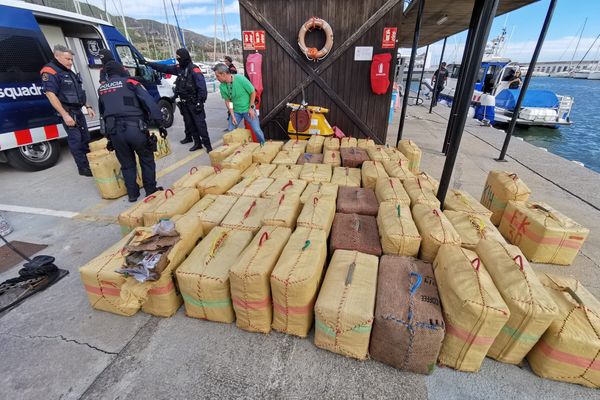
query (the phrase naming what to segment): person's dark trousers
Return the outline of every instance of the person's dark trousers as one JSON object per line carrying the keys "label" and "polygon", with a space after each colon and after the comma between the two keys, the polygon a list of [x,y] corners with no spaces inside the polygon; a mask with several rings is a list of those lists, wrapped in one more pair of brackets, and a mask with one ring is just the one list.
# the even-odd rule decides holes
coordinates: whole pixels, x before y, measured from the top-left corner
{"label": "person's dark trousers", "polygon": [[87,127],[87,123],[84,115],[78,108],[77,110],[65,109],[77,123],[74,127],[69,127],[63,121],[63,125],[66,131],[69,148],[79,171],[89,170],[89,163],[86,156],[89,151],[90,134]]}
{"label": "person's dark trousers", "polygon": [[206,122],[206,117],[204,109],[200,111],[196,111],[196,105],[190,102],[182,103],[182,110],[187,113],[193,125],[192,134],[193,139],[195,144],[201,143],[208,152],[212,151],[212,147],[208,133],[208,130]]}
{"label": "person's dark trousers", "polygon": [[444,88],[444,86],[438,87],[436,86],[435,90],[434,88],[434,93],[432,101],[433,102],[433,106],[436,106],[439,100],[439,96],[441,92]]}
{"label": "person's dark trousers", "polygon": [[179,102],[178,105],[181,114],[183,119],[184,125],[184,135],[185,135],[184,139],[189,140],[187,139],[192,140],[193,122],[190,118],[189,113],[185,112],[183,108],[183,103]]}
{"label": "person's dark trousers", "polygon": [[128,196],[133,197],[138,197],[140,193],[138,185],[136,181],[137,175],[137,169],[135,156],[137,153],[139,160],[141,169],[143,186],[147,196],[156,191],[156,177],[154,155],[152,151],[149,147],[146,135],[140,130],[137,122],[133,120],[117,120],[110,136],[111,141],[115,150],[117,158],[119,161],[127,190]]}

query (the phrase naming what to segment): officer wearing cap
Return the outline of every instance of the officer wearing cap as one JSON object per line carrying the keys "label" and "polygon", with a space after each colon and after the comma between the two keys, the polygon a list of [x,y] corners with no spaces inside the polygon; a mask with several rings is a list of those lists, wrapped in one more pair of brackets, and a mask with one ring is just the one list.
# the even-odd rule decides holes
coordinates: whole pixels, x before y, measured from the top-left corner
{"label": "officer wearing cap", "polygon": [[99,52],[99,57],[103,65],[100,71],[100,76],[99,80],[100,84],[105,83],[108,79],[108,75],[106,71],[106,65],[116,63],[129,77],[129,73],[125,67],[124,67],[115,60],[112,53],[109,49],[101,49]]}
{"label": "officer wearing cap", "polygon": [[86,103],[86,94],[83,88],[80,76],[72,71],[73,59],[73,51],[62,45],[55,45],[54,50],[54,59],[44,66],[40,72],[44,92],[53,107],[62,119],[64,127],[67,133],[67,141],[80,175],[87,176],[92,176],[86,155],[89,151],[89,145],[90,137],[85,116],[82,111],[82,106],[86,107],[90,116],[95,118],[95,111]]}
{"label": "officer wearing cap", "polygon": [[102,119],[104,133],[109,140],[108,150],[114,149],[120,164],[128,195],[128,201],[135,202],[138,198],[140,193],[136,178],[136,153],[140,162],[143,186],[147,196],[162,188],[156,186],[156,177],[154,156],[153,152],[156,145],[154,134],[148,134],[147,123],[160,127],[161,133],[166,136],[166,131],[162,126],[162,115],[158,106],[153,98],[138,81],[131,79],[121,64],[114,61],[105,65],[105,70],[108,80],[98,88],[99,100],[99,109]]}
{"label": "officer wearing cap", "polygon": [[[212,151],[212,147],[207,128],[204,104],[207,98],[207,89],[205,80],[200,68],[193,64],[188,49],[181,48],[176,51],[176,58],[179,65],[168,65],[157,63],[146,63],[156,71],[177,76],[175,84],[175,96],[178,96],[181,104],[180,109],[184,118],[186,136],[181,142],[182,144],[191,142],[193,138],[194,145],[188,150],[192,151],[199,150],[204,146],[208,152]],[[188,131],[191,137],[187,136]]]}

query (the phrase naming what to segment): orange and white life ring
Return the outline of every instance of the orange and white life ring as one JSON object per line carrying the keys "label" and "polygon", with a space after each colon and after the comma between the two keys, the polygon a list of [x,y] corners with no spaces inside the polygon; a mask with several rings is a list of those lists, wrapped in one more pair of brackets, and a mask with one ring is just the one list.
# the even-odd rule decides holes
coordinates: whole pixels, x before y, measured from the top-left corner
{"label": "orange and white life ring", "polygon": [[[317,61],[326,57],[330,52],[333,46],[333,32],[331,26],[324,20],[316,17],[312,17],[301,26],[298,36],[298,44],[301,50],[309,60]],[[323,48],[319,50],[316,48],[307,48],[305,41],[305,37],[306,33],[314,29],[318,29],[323,31],[326,36],[326,42]]]}

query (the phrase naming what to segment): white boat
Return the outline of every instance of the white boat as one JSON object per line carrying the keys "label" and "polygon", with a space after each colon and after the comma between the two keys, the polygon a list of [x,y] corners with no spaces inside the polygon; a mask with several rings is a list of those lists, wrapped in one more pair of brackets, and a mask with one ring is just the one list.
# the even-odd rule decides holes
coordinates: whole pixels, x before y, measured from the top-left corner
{"label": "white boat", "polygon": [[600,80],[600,71],[591,71],[587,78],[587,79],[592,80]]}
{"label": "white boat", "polygon": [[588,79],[589,76],[592,71],[588,70],[579,70],[573,72],[572,77],[575,79]]}

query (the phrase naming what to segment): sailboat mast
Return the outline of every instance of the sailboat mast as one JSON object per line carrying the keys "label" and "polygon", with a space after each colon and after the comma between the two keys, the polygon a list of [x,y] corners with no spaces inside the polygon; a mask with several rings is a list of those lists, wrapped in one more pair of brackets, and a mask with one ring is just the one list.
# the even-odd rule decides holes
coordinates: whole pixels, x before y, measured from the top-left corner
{"label": "sailboat mast", "polygon": [[223,31],[224,45],[224,54],[228,54],[227,36],[226,25],[225,15],[224,4],[224,0],[221,0],[221,15]]}
{"label": "sailboat mast", "polygon": [[217,48],[217,4],[218,0],[215,0],[214,15],[214,52],[213,50],[214,62],[218,61],[217,60],[216,54]]}
{"label": "sailboat mast", "polygon": [[169,21],[167,9],[166,2],[167,1],[163,0],[163,6],[165,14],[166,21],[165,30],[167,36],[167,40],[171,57],[175,52],[169,27]]}
{"label": "sailboat mast", "polygon": [[132,41],[128,32],[127,26],[124,14],[122,2],[123,1],[119,0],[119,3],[121,12],[121,16],[123,25],[125,32],[126,37],[129,42],[133,42]]}
{"label": "sailboat mast", "polygon": [[570,61],[568,70],[571,71],[572,64],[573,62],[580,43],[588,18],[586,17],[584,21],[584,23],[578,39],[577,44],[574,51],[571,61]]}

